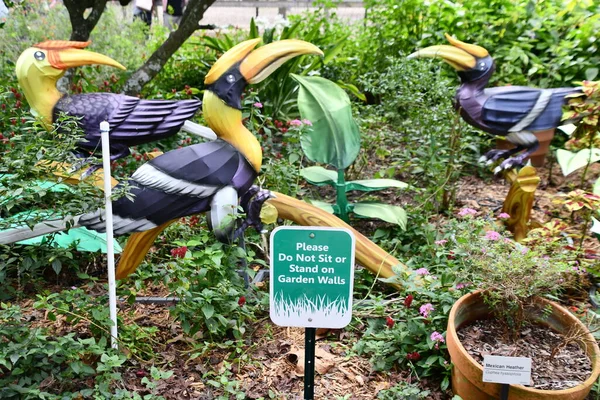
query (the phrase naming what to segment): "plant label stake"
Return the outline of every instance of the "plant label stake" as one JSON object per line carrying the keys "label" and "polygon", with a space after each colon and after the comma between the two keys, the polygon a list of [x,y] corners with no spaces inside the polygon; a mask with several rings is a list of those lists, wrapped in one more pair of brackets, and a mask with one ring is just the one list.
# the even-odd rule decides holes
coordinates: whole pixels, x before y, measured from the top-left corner
{"label": "plant label stake", "polygon": [[276,325],[290,327],[305,327],[305,355],[304,400],[312,400],[314,396],[315,346],[316,327],[339,329],[349,324],[352,317],[352,303],[355,249],[355,238],[350,230],[342,228],[304,227],[278,227],[271,233],[270,296],[270,318]]}
{"label": "plant label stake", "polygon": [[500,400],[508,400],[509,388],[510,384],[530,385],[531,375],[531,358],[523,357],[510,357],[486,355],[484,357],[483,382],[501,383],[501,389]]}
{"label": "plant label stake", "polygon": [[113,220],[111,194],[112,195],[110,160],[109,132],[110,127],[107,121],[100,122],[104,181],[105,207],[107,258],[108,280],[109,308],[109,312],[112,323],[110,330],[111,334],[111,347],[116,349],[118,347],[117,340],[118,335],[117,322],[115,269],[113,239]]}

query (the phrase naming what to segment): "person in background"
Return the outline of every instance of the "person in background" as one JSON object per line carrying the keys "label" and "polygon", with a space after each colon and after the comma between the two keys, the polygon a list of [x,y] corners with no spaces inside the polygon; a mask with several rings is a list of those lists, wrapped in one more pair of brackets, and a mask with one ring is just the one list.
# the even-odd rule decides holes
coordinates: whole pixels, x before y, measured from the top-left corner
{"label": "person in background", "polygon": [[2,20],[6,19],[7,16],[8,18],[8,9],[4,3],[3,0],[0,0],[0,22],[4,22]]}
{"label": "person in background", "polygon": [[170,30],[175,30],[180,23],[182,18],[184,8],[187,3],[187,0],[163,0],[164,18],[164,23],[166,27]]}
{"label": "person in background", "polygon": [[133,16],[134,20],[137,18],[141,19],[149,28],[152,22],[152,10],[153,0],[136,0],[134,6],[133,12]]}

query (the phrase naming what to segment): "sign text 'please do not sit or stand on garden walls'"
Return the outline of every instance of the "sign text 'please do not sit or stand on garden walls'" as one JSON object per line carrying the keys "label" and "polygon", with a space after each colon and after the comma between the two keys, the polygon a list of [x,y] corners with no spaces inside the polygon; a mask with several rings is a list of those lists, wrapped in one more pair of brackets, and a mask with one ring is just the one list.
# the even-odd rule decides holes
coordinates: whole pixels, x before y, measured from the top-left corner
{"label": "sign text 'please do not sit or stand on garden walls'", "polygon": [[354,269],[355,239],[351,231],[343,228],[301,227],[280,227],[271,232],[270,317],[275,324],[282,326],[332,328],[343,328],[351,322]]}

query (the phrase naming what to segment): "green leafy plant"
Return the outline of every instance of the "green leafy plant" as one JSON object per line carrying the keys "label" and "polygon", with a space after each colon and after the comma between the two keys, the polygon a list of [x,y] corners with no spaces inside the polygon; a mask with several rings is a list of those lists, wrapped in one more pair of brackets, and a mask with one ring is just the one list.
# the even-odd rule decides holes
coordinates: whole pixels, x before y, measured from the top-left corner
{"label": "green leafy plant", "polygon": [[[580,184],[580,188],[584,189],[590,165],[600,160],[600,81],[596,82],[585,81],[579,83],[582,89],[581,93],[568,95],[569,100],[562,118],[568,123],[577,123],[571,138],[565,145],[568,150],[561,149],[557,150],[557,160],[565,177],[577,170],[583,168]],[[596,182],[593,189],[595,194],[600,194],[600,177]]]}
{"label": "green leafy plant", "polygon": [[368,355],[374,369],[380,371],[393,369],[396,365],[407,369],[418,378],[433,376],[439,377],[442,390],[449,388],[450,369],[444,335],[447,324],[447,315],[453,304],[461,295],[462,290],[454,290],[455,277],[452,272],[436,274],[425,268],[420,268],[410,273],[398,270],[397,275],[383,281],[403,285],[401,296],[396,293],[393,299],[386,299],[379,295],[370,295],[364,300],[357,302],[354,316],[364,331],[359,341],[355,344],[354,349],[360,355]]}
{"label": "green leafy plant", "polygon": [[377,399],[384,400],[392,400],[399,399],[412,400],[427,399],[430,395],[430,391],[422,390],[417,384],[411,383],[405,381],[401,381],[401,382],[388,389],[383,390],[378,393]]}
{"label": "green leafy plant", "polygon": [[405,183],[391,179],[377,179],[350,181],[346,183],[344,170],[354,162],[360,150],[360,135],[358,127],[352,117],[350,102],[345,92],[334,83],[323,78],[292,75],[294,79],[300,83],[298,102],[302,117],[312,125],[312,129],[301,136],[300,141],[307,158],[314,162],[332,165],[337,171],[331,171],[319,166],[314,166],[302,169],[300,174],[310,183],[316,185],[332,185],[336,190],[336,205],[319,202],[313,202],[324,209],[337,215],[345,221],[349,221],[349,213],[353,213],[359,217],[376,218],[405,227],[406,223],[406,213],[401,207],[372,202],[349,203],[345,192],[354,191],[371,192],[391,188],[407,188]]}
{"label": "green leafy plant", "polygon": [[466,208],[459,213],[462,219],[454,222],[447,230],[451,233],[446,237],[450,242],[449,247],[461,265],[461,281],[471,283],[483,292],[483,298],[497,320],[503,326],[505,338],[512,341],[517,340],[523,326],[533,322],[536,314],[527,312],[537,308],[536,297],[543,296],[554,298],[563,290],[575,288],[582,283],[581,274],[584,272],[578,260],[578,252],[562,248],[560,243],[552,241],[540,241],[527,247],[509,239],[493,221],[473,217],[474,210]]}
{"label": "green leafy plant", "polygon": [[[98,339],[91,337],[81,337],[75,332],[59,335],[52,334],[47,328],[33,326],[30,320],[17,305],[0,303],[0,396],[4,399],[60,399],[64,396],[72,397],[97,395],[104,396],[111,393],[110,388],[121,375],[115,370],[125,362],[125,357],[110,348],[105,337]],[[87,384],[89,378],[93,378],[91,386]]]}
{"label": "green leafy plant", "polygon": [[[216,340],[228,336],[241,339],[246,329],[246,323],[254,318],[254,311],[245,303],[255,299],[244,287],[244,281],[237,272],[242,258],[247,258],[250,263],[255,253],[248,248],[246,252],[238,247],[227,246],[215,240],[211,232],[203,225],[204,229],[197,229],[195,233],[184,240],[178,240],[173,243],[178,247],[171,249],[167,262],[157,269],[158,277],[167,287],[173,295],[179,297],[180,301],[171,308],[171,316],[180,321],[183,332],[192,336],[200,332],[202,336]],[[246,269],[252,278],[255,273],[252,269]]]}

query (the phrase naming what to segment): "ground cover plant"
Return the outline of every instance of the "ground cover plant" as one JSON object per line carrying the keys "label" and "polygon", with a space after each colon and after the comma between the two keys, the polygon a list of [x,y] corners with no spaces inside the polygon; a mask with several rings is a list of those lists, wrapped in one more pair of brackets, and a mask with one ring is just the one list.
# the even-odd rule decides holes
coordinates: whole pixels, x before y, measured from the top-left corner
{"label": "ground cover plant", "polygon": [[[383,280],[357,265],[352,323],[345,329],[318,333],[316,396],[331,399],[451,399],[450,360],[446,345],[448,312],[457,299],[484,283],[491,285],[523,271],[485,270],[485,258],[501,250],[531,248],[530,258],[547,256],[576,283],[556,292],[553,278],[543,275],[530,286],[559,301],[594,330],[599,320],[587,296],[598,274],[599,243],[589,230],[598,214],[598,199],[592,195],[600,170],[591,150],[580,168],[571,167],[563,177],[550,162],[537,171],[542,180],[531,215],[538,223],[520,246],[493,239],[502,232],[500,209],[509,186],[475,161],[489,149],[489,138],[463,122],[451,106],[457,82],[453,69],[440,63],[404,59],[414,50],[442,42],[444,33],[459,34],[462,40],[492,49],[499,67],[491,84],[573,86],[580,81],[596,79],[599,60],[595,35],[600,29],[600,6],[593,1],[545,2],[468,0],[463,2],[366,0],[366,18],[352,23],[341,19],[331,3],[289,18],[286,26],[263,27],[254,23],[247,27],[196,32],[142,90],[142,97],[160,99],[199,98],[204,90],[204,76],[217,57],[233,45],[248,38],[261,37],[264,43],[284,38],[308,39],[327,53],[320,61],[299,57],[259,85],[247,89],[242,100],[244,124],[260,141],[264,155],[260,186],[302,199],[311,198],[336,203],[336,187],[310,185],[300,171],[314,165],[300,145],[310,134],[312,121],[301,117],[297,101],[298,84],[290,75],[325,77],[347,92],[353,118],[360,133],[360,149],[344,171],[345,183],[375,178],[404,181],[411,189],[380,189],[375,200],[404,209],[404,226],[347,215],[347,222],[413,270],[397,269],[397,276]],[[266,235],[248,232],[242,245],[226,246],[215,240],[203,215],[184,218],[160,234],[138,271],[118,284],[120,338],[118,351],[110,348],[105,256],[57,246],[51,240],[35,246],[12,244],[0,247],[0,397],[10,399],[112,398],[117,399],[290,399],[302,392],[302,330],[277,327],[269,321],[268,281],[245,286],[242,271],[252,280],[268,268],[269,244]],[[0,31],[0,57],[0,219],[31,223],[45,218],[31,209],[67,216],[98,207],[103,197],[93,186],[81,184],[59,192],[44,185],[55,180],[43,161],[72,162],[69,155],[80,134],[69,117],[61,121],[64,130],[46,131],[32,117],[14,76],[14,63],[23,48],[46,39],[66,39],[69,35],[67,14],[63,7],[22,9],[16,6]],[[91,36],[91,49],[127,65],[128,73],[93,67],[79,69],[64,90],[73,93],[121,91],[126,80],[164,40],[167,33],[158,27],[147,33],[123,18],[118,8],[108,7]],[[123,179],[149,158],[149,151],[166,151],[199,141],[181,134],[174,138],[135,148],[131,156],[116,162],[113,177]],[[575,134],[566,148],[572,152],[595,148],[595,141]],[[349,203],[374,200],[369,192],[347,191]],[[146,295],[171,299],[150,305],[135,299]],[[600,398],[599,384],[589,398]],[[265,226],[270,230],[284,222],[278,221]]]}

